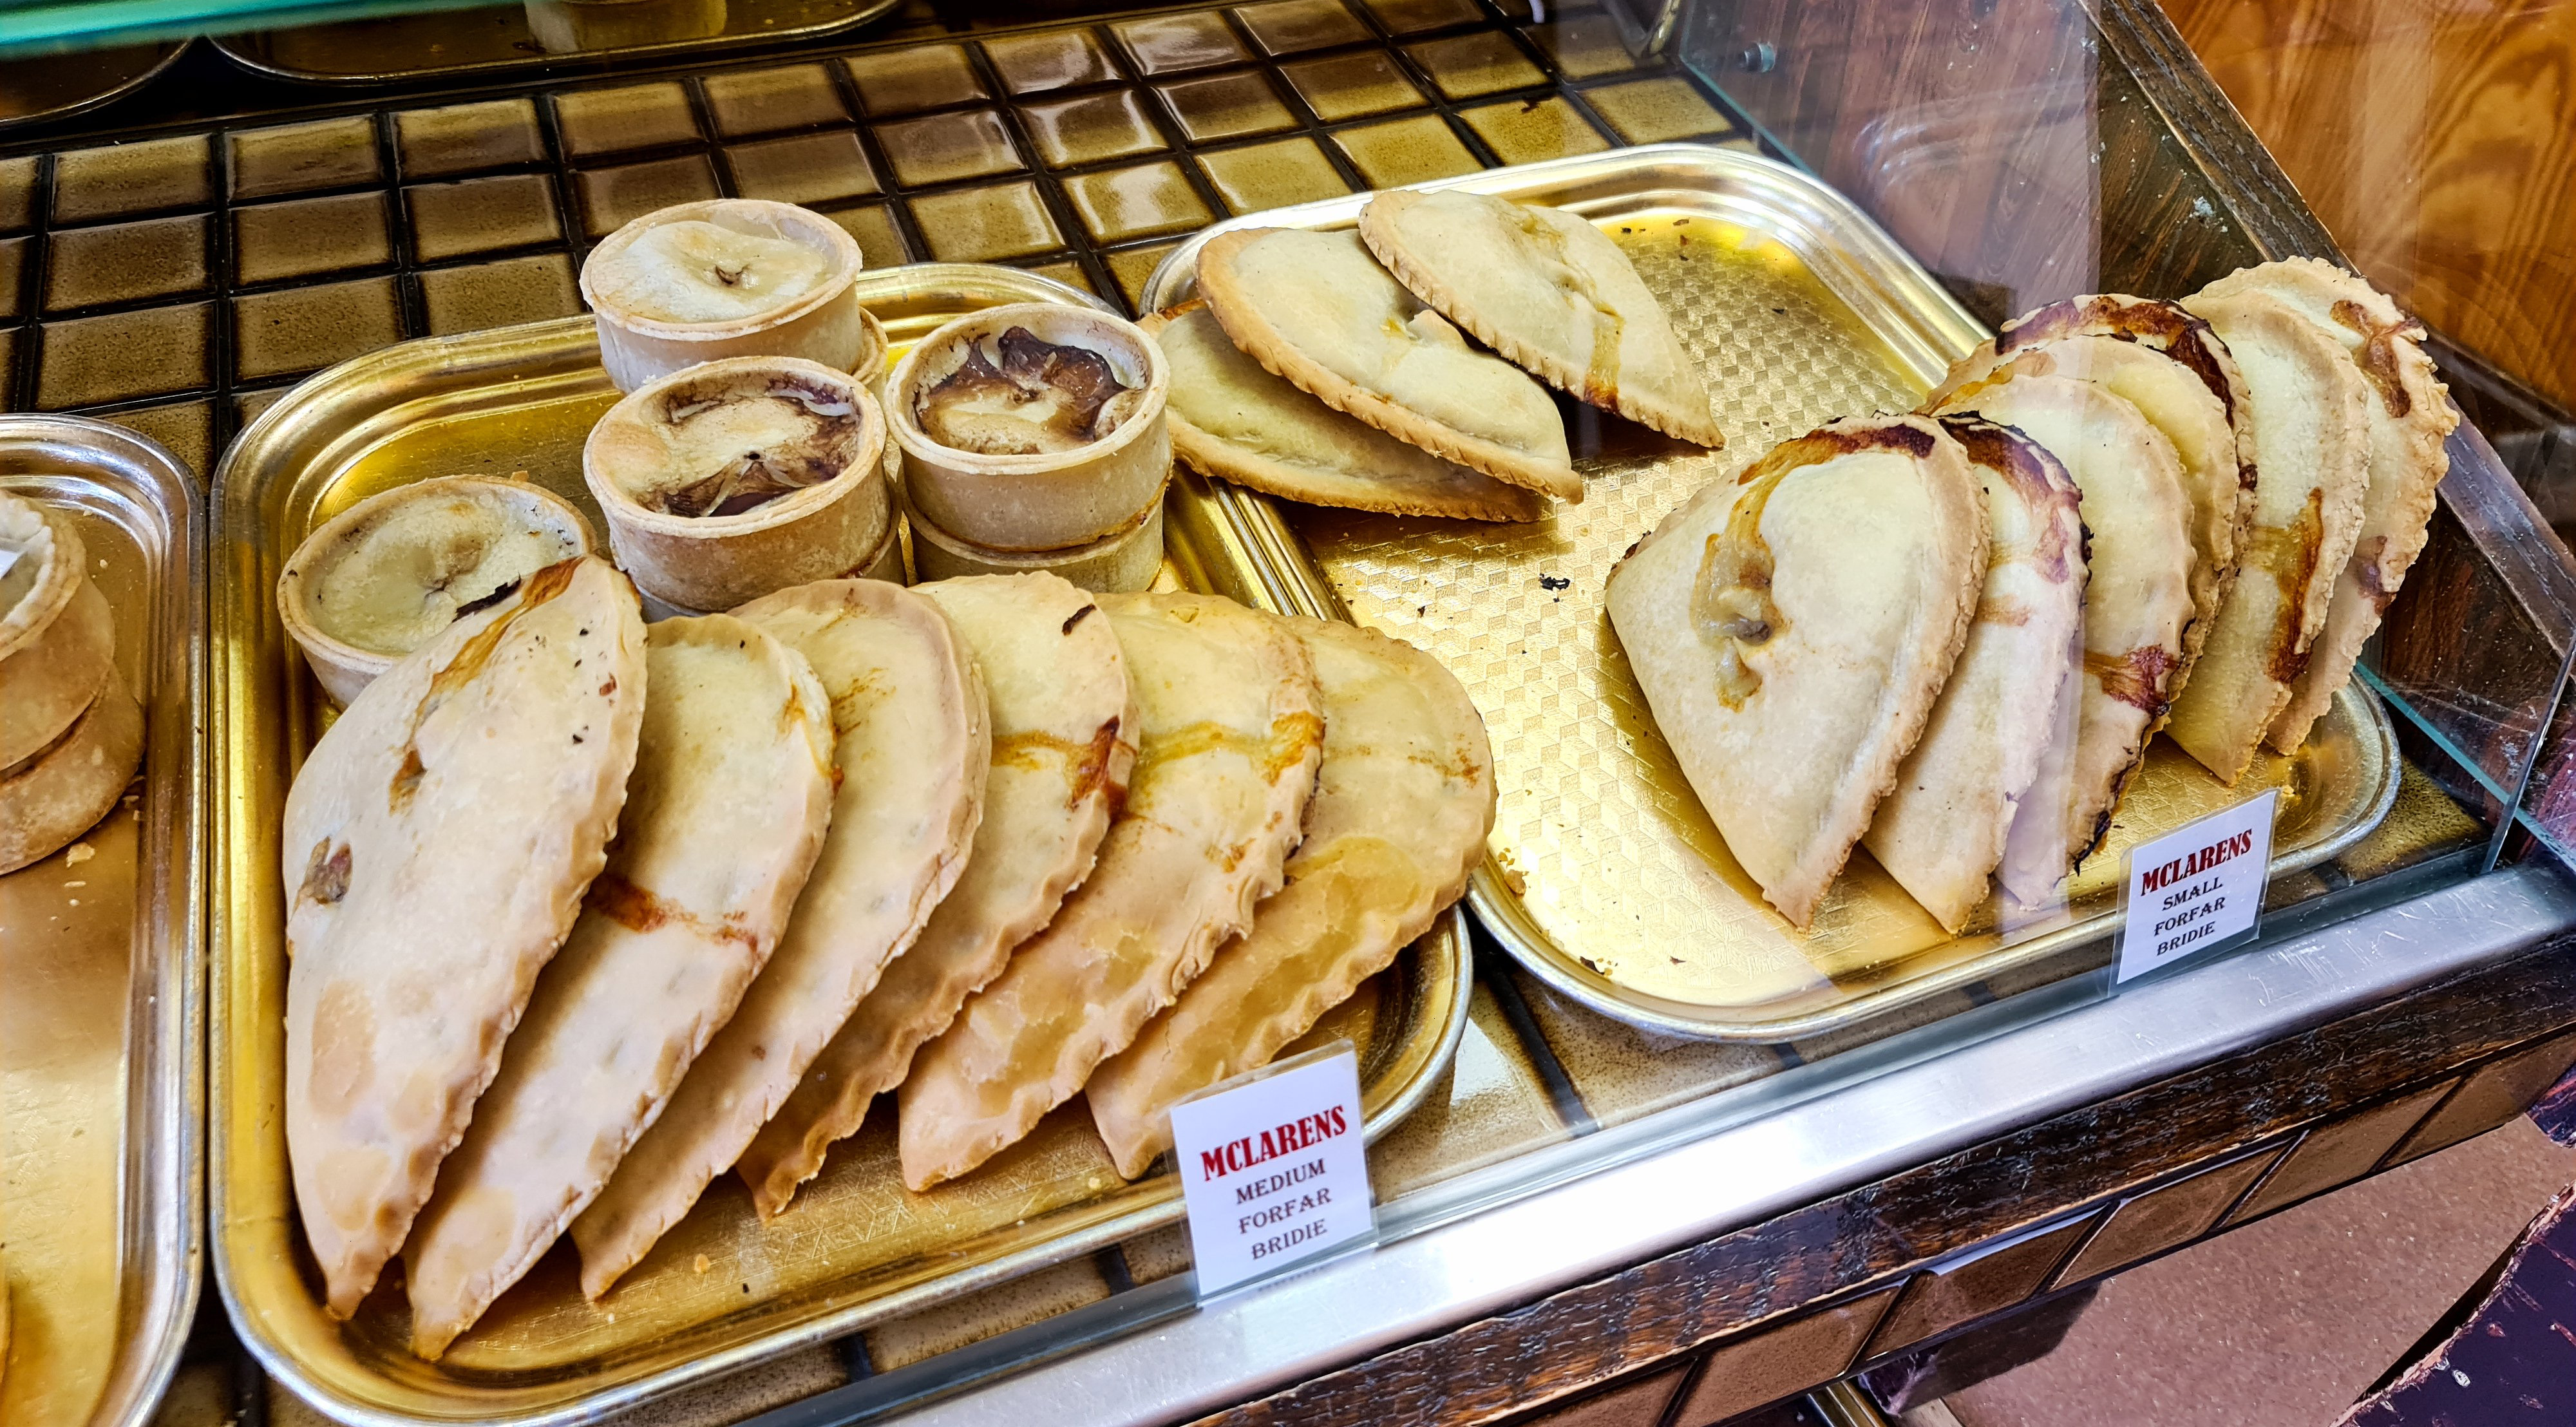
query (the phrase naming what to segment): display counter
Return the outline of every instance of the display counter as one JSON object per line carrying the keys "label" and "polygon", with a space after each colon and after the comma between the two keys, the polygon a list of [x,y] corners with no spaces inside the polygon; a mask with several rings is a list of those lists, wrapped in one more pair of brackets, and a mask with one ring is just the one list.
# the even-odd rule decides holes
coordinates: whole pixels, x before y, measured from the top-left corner
{"label": "display counter", "polygon": [[[1825,1421],[1869,1421],[2045,1351],[2105,1277],[2505,1123],[2576,1063],[2576,888],[2566,873],[2576,562],[2544,513],[2568,509],[2565,414],[2436,331],[2422,341],[2463,420],[2435,440],[2439,497],[2349,683],[2322,689],[2314,730],[2218,779],[2170,727],[2114,778],[2086,859],[2023,917],[2001,891],[1955,917],[1923,910],[1879,841],[1802,906],[1730,850],[1649,660],[1619,634],[1610,574],[1692,493],[1836,417],[1890,422],[2014,354],[2013,319],[2088,293],[2179,301],[2246,268],[2343,253],[2150,0],[1899,5],[1505,0],[1277,0],[1228,8],[983,10],[811,4],[608,21],[568,0],[335,17],[260,32],[136,35],[0,105],[0,412],[0,489],[102,520],[128,681],[152,718],[119,871],[154,894],[101,911],[67,851],[0,878],[0,1019],[0,1086],[13,1140],[0,1237],[13,1308],[1,1413],[14,1425],[266,1419],[390,1423],[1528,1422],[1710,1426],[1807,1394]],[[350,876],[279,845],[297,773],[346,704],[278,593],[299,545],[359,502],[434,476],[520,477],[572,504],[641,570],[586,444],[621,397],[584,298],[594,248],[670,204],[749,198],[802,206],[857,243],[871,413],[950,319],[1007,303],[1177,323],[1203,301],[1268,372],[1328,399],[1239,328],[1221,265],[1264,230],[1367,231],[1368,194],[1442,188],[1581,215],[1619,244],[1708,383],[1714,451],[1562,398],[1569,501],[1503,523],[1307,505],[1187,444],[1166,493],[1099,543],[1162,542],[1157,589],[1378,629],[1426,651],[1481,715],[1493,831],[1423,927],[1281,1053],[1352,1042],[1378,1222],[1373,1244],[1202,1302],[1170,1158],[1130,1179],[1077,1097],[990,1164],[926,1194],[901,1186],[892,1090],[782,1210],[752,1171],[722,1174],[617,1290],[586,1295],[570,1237],[425,1354],[399,1261],[344,1302],[289,1163],[291,905]],[[2271,794],[2259,935],[2132,980],[2122,968],[2130,851]],[[1035,558],[926,529],[900,421],[855,469],[896,471],[888,524],[853,573]],[[2083,489],[2097,607],[2130,522]],[[2410,348],[2401,323],[2355,339],[2371,382]],[[1495,463],[1467,475],[1488,501],[1540,502]],[[99,1018],[77,1047],[34,1021]],[[2184,339],[2122,329],[2140,354]]]}

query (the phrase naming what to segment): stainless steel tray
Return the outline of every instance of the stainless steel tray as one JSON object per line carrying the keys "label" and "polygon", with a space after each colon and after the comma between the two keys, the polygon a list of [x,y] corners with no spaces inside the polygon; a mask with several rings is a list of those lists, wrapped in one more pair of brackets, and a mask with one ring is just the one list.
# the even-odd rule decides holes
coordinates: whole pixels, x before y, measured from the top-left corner
{"label": "stainless steel tray", "polygon": [[[967,1179],[920,1197],[900,1191],[890,1121],[881,1110],[766,1231],[729,1174],[597,1310],[581,1300],[568,1247],[560,1247],[436,1365],[411,1358],[400,1294],[381,1291],[345,1326],[325,1317],[291,1202],[282,1127],[284,953],[275,841],[285,790],[325,711],[275,613],[272,591],[280,562],[311,527],[369,493],[432,474],[520,471],[589,508],[578,459],[588,428],[618,396],[598,367],[594,328],[587,317],[401,344],[320,374],[283,398],[239,439],[217,473],[217,521],[227,562],[216,583],[216,772],[224,794],[218,866],[212,1167],[218,1280],[243,1342],[293,1391],[342,1421],[559,1423],[586,1420],[1177,1222],[1183,1207],[1171,1176],[1123,1184],[1078,1103],[1057,1112],[1024,1144]],[[1416,1107],[1458,1049],[1473,984],[1465,914],[1456,911],[1308,1035],[1310,1045],[1348,1036],[1360,1047],[1367,1134],[1373,1139]],[[922,264],[863,274],[859,293],[899,352],[950,316],[1007,301],[1096,302],[1064,284],[1016,269]],[[1202,584],[1227,556],[1193,545],[1192,491],[1174,494],[1167,582]]]}
{"label": "stainless steel tray", "polygon": [[604,60],[673,59],[846,32],[889,13],[901,0],[727,0],[722,30],[702,37],[549,54],[538,45],[520,4],[422,10],[221,36],[209,41],[229,60],[248,69],[279,78],[312,84],[373,85],[421,80],[503,76],[569,66],[594,66]]}
{"label": "stainless steel tray", "polygon": [[6,1152],[0,1219],[13,1330],[0,1398],[0,1420],[12,1427],[132,1427],[149,1419],[175,1366],[196,1307],[203,1247],[203,768],[198,704],[203,674],[201,508],[182,465],[160,446],[123,428],[78,417],[0,415],[0,489],[70,513],[91,559],[91,574],[116,614],[118,667],[147,709],[145,764],[125,803],[72,847],[0,879],[0,1138]]}
{"label": "stainless steel tray", "polygon": [[147,84],[175,64],[191,40],[178,40],[39,54],[25,54],[0,60],[0,129],[64,118],[107,104]]}
{"label": "stainless steel tray", "polygon": [[[1709,821],[1656,729],[1602,610],[1604,581],[1621,554],[1696,489],[1733,472],[1774,443],[1841,415],[1913,408],[1952,362],[1989,334],[1853,203],[1808,174],[1746,152],[1675,143],[1500,169],[1437,183],[1580,212],[1621,242],[1699,360],[1730,444],[1713,453],[1577,407],[1569,428],[1588,498],[1524,527],[1372,515],[1290,506],[1225,486],[1220,501],[1254,574],[1280,607],[1371,624],[1440,656],[1476,697],[1493,739],[1502,798],[1490,854],[1468,894],[1477,915],[1534,975],[1607,1015],[1681,1036],[1771,1043],[1816,1035],[2081,947],[2105,935],[2127,847],[2272,786],[2284,792],[2274,872],[2307,867],[2349,848],[2387,815],[2399,782],[2393,734],[2375,697],[2349,687],[2296,757],[2266,757],[2231,791],[2161,741],[2133,782],[2108,844],[2071,883],[2065,918],[2006,937],[1990,930],[1952,939],[1859,850],[1805,936],[1769,912]],[[1239,217],[1206,230],[1168,254],[1147,285],[1145,306],[1163,308],[1193,296],[1195,256],[1212,234],[1249,227],[1349,228],[1368,200],[1363,194]]]}

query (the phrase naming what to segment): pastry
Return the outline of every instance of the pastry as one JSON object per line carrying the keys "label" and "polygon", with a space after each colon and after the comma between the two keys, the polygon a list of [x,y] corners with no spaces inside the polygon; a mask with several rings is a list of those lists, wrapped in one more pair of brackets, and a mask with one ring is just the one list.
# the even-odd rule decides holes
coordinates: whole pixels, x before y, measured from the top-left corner
{"label": "pastry", "polygon": [[1164,554],[1165,506],[1159,496],[1133,518],[1127,527],[1092,543],[1063,550],[1016,552],[983,548],[942,530],[911,505],[907,491],[904,508],[911,537],[914,573],[923,582],[992,575],[1050,573],[1094,593],[1133,592],[1148,589],[1160,573]]}
{"label": "pastry", "polygon": [[1773,448],[1734,480],[1704,488],[1629,552],[1608,578],[1609,618],[1663,734],[1732,854],[1787,921],[1804,930],[1916,743],[1966,639],[1988,568],[1987,517],[1975,470],[1961,446],[1927,418],[1842,420]]}
{"label": "pastry", "polygon": [[2080,490],[2083,523],[2090,535],[2084,615],[2084,670],[2064,826],[2069,859],[2079,864],[2105,837],[2121,795],[2169,708],[2192,610],[2190,580],[2194,556],[2189,533],[2192,512],[2175,449],[2131,404],[2096,385],[2059,376],[2025,376],[1954,397],[1949,412],[1968,412],[2013,429],[2044,447],[2061,462]]}
{"label": "pastry", "polygon": [[104,598],[87,579],[83,544],[69,522],[28,501],[0,492],[0,690],[0,771],[15,768],[58,739],[91,706],[111,674],[114,653],[113,618]]}
{"label": "pastry", "polygon": [[808,361],[748,356],[699,365],[636,389],[601,418],[584,444],[585,482],[605,514],[615,555],[645,593],[679,610],[722,611],[778,589],[850,575],[877,553],[892,518],[881,470],[885,425],[876,397],[847,375]]}
{"label": "pastry", "polygon": [[943,610],[975,656],[991,710],[991,753],[982,816],[964,872],[910,948],[894,960],[735,1166],[765,1217],[784,1210],[798,1185],[819,1170],[829,1144],[856,1131],[875,1096],[902,1082],[921,1043],[947,1028],[965,999],[1000,972],[1014,948],[1047,925],[1068,891],[1084,879],[1130,779],[1137,719],[1117,639],[1091,596],[1051,574],[944,580],[914,587]]}
{"label": "pastry", "polygon": [[1714,448],[1724,443],[1697,366],[1674,333],[1665,312],[1615,242],[1579,214],[1458,189],[1398,190],[1378,193],[1361,212],[1357,228],[1371,252],[1417,297],[1506,359],[1582,400],[1681,439]]}
{"label": "pastry", "polygon": [[1548,393],[1517,367],[1470,347],[1455,327],[1412,295],[1376,262],[1357,233],[1257,229],[1221,233],[1202,248],[1196,270],[1202,294],[1230,340],[1270,371],[1333,407],[1418,447],[1502,481],[1578,502],[1583,481],[1572,467],[1562,418]]}
{"label": "pastry", "polygon": [[1221,947],[1208,967],[1123,1050],[1096,1069],[1085,1090],[1093,1116],[1121,1174],[1136,1179],[1171,1143],[1168,1109],[1187,1095],[1264,1064],[1420,936],[1464,890],[1469,870],[1481,858],[1497,804],[1491,756],[1481,718],[1465,691],[1439,661],[1403,642],[1346,624],[1295,618],[1286,622],[1308,648],[1323,706],[1325,740],[1303,840],[1284,866],[1285,885],[1256,908],[1250,930]]}
{"label": "pastry", "polygon": [[570,1229],[582,1257],[582,1290],[595,1301],[689,1210],[712,1179],[734,1165],[893,958],[909,947],[962,871],[979,818],[990,746],[984,690],[967,648],[933,602],[877,581],[829,581],[781,591],[734,611],[809,660],[833,711],[836,792],[825,842],[783,937],[733,1015],[707,1044],[663,1109]]}
{"label": "pastry", "polygon": [[1989,518],[1989,564],[1968,638],[1913,751],[1900,766],[1896,786],[1879,805],[1863,844],[1901,886],[1955,936],[1987,897],[1990,875],[2002,864],[2017,809],[2039,774],[2042,756],[2062,731],[2062,705],[2081,644],[2087,570],[2080,493],[2064,467],[2041,446],[2004,427],[1976,418],[1946,417],[1940,423],[1976,466]]}
{"label": "pastry", "polygon": [[1165,409],[1170,380],[1161,350],[1135,324],[1091,309],[1048,302],[995,307],[955,319],[924,338],[896,365],[887,382],[888,418],[901,455],[902,485],[914,508],[958,541],[1000,552],[1055,551],[1090,545],[1128,529],[1159,499],[1172,461]]}
{"label": "pastry", "polygon": [[2341,346],[2369,384],[2367,477],[2360,524],[2352,555],[2337,572],[2324,625],[2314,639],[2289,701],[2273,720],[2268,739],[2279,752],[2295,751],[2340,690],[2423,544],[2448,464],[2445,442],[2460,419],[2421,344],[2425,330],[2364,279],[2318,259],[2290,259],[2239,271],[2204,288],[2203,296],[2219,300],[2241,292],[2258,292],[2280,300]]}
{"label": "pastry", "polygon": [[1330,407],[1268,371],[1233,345],[1203,303],[1195,301],[1139,320],[1161,348],[1173,374],[1168,420],[1174,449],[1189,465],[1203,473],[1293,501],[1374,511],[1480,520],[1533,521],[1545,515],[1546,500],[1533,490],[1500,482],[1420,449]]}
{"label": "pastry", "polygon": [[2113,294],[2062,301],[2026,315],[1958,365],[1923,409],[1940,410],[1968,390],[2031,373],[2091,381],[2132,404],[2175,448],[2192,508],[2190,531],[2195,557],[2191,581],[2194,614],[2173,688],[2180,692],[2235,578],[2243,536],[2252,519],[2252,457],[2230,416],[2243,400],[2242,377],[2222,341],[2199,319],[2174,304]]}
{"label": "pastry", "polygon": [[86,710],[54,741],[21,762],[0,771],[0,875],[44,859],[81,836],[114,808],[135,773],[143,752],[145,731],[141,707],[113,670]]}
{"label": "pastry", "polygon": [[2237,414],[2255,449],[2255,510],[2235,586],[2222,606],[2191,680],[2176,701],[2168,734],[2224,784],[2234,785],[2293,694],[2359,537],[2369,479],[2369,384],[2341,346],[2284,302],[2257,290],[2188,298],[2184,305],[2208,322],[2227,344],[2245,379],[2249,398]]}
{"label": "pastry", "polygon": [[595,542],[589,523],[573,505],[525,480],[458,476],[415,481],[371,496],[319,526],[298,545],[278,580],[277,597],[282,620],[329,696],[344,705],[390,665],[537,570],[593,551]]}
{"label": "pastry", "polygon": [[855,239],[832,220],[788,203],[723,197],[662,208],[629,222],[600,243],[582,263],[581,294],[597,315],[602,364],[619,390],[630,392],[693,363],[759,355],[805,359],[865,379],[882,358],[884,340],[858,302],[854,284],[864,262]]}
{"label": "pastry", "polygon": [[1102,1060],[1119,1051],[1203,969],[1217,946],[1249,925],[1256,902],[1276,889],[1314,783],[1324,730],[1311,662],[1302,643],[1279,622],[1219,596],[1168,594],[1100,597],[1121,646],[1139,716],[1140,741],[1125,806],[1102,843],[1092,872],[1043,931],[1022,945],[1000,976],[968,1000],[948,1030],[920,1050],[900,1093],[899,1145],[905,1184],[917,1192],[967,1173],[1028,1133],[1045,1113],[1077,1093]]}
{"label": "pastry", "polygon": [[720,615],[654,624],[646,641],[648,697],[618,837],[563,948],[548,964],[458,1147],[447,1159],[405,1250],[414,1353],[434,1360],[545,1253],[656,1116],[700,1049],[727,1019],[776,943],[822,844],[832,801],[833,736],[829,702],[806,660],[747,621]]}
{"label": "pastry", "polygon": [[296,1199],[334,1318],[350,1317],[407,1235],[442,1162],[460,1139],[541,970],[573,926],[584,893],[604,863],[634,763],[646,685],[644,629],[631,585],[604,560],[589,556],[538,570],[498,603],[459,620],[365,688],[311,750],[288,795],[280,844],[289,951],[284,1116]]}

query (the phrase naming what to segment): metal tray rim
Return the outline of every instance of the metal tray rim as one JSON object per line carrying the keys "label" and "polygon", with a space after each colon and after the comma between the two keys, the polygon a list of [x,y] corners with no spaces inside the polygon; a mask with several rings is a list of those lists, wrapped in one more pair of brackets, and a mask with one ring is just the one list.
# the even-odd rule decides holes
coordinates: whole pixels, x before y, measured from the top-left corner
{"label": "metal tray rim", "polygon": [[[208,726],[203,716],[207,571],[204,555],[204,504],[185,467],[160,443],[119,425],[73,415],[0,414],[0,446],[110,452],[125,479],[144,476],[171,543],[155,616],[161,648],[151,653],[154,683],[148,726],[151,751],[177,760],[166,796],[148,798],[144,830],[146,860],[138,867],[135,942],[159,974],[136,978],[128,1013],[127,1082],[151,1087],[129,1104],[120,1212],[121,1258],[142,1268],[143,1298],[136,1336],[124,1339],[91,1420],[98,1427],[136,1427],[150,1419],[177,1368],[200,1299],[206,1235],[206,1161],[201,1152],[206,1111],[205,976]],[[57,464],[94,480],[68,453]],[[138,1061],[132,1045],[140,1037],[150,1052]]]}
{"label": "metal tray rim", "polygon": [[[880,1295],[653,1373],[521,1413],[474,1411],[473,1420],[523,1427],[561,1427],[632,1407],[725,1374],[1125,1240],[1178,1221],[1183,1213],[1175,1180],[1167,1195],[999,1257],[973,1269]],[[394,368],[465,363],[502,333],[554,343],[592,344],[593,319],[586,314],[507,328],[420,339],[359,356],[310,378],[260,415],[225,454],[214,479],[216,525],[247,495],[237,491],[244,469],[273,455],[267,448],[288,437],[302,409],[332,390]],[[238,1336],[268,1372],[304,1400],[343,1422],[384,1427],[465,1420],[456,1416],[417,1416],[351,1397],[306,1368],[236,1280],[231,1234],[217,1234],[213,1254],[217,1289]],[[1456,966],[1436,1045],[1419,1070],[1363,1126],[1370,1143],[1419,1108],[1463,1042],[1472,1001],[1473,947],[1464,903],[1444,912],[1425,939],[1441,938]],[[871,279],[918,285],[1001,279],[1028,298],[1106,307],[1099,298],[1040,274],[979,264],[933,264],[873,269],[861,275],[863,293]],[[231,1223],[232,1098],[235,1073],[229,1044],[208,1050],[214,1100],[227,1122],[208,1133],[209,1201],[214,1224]],[[212,775],[231,803],[237,765],[229,732],[238,718],[235,684],[253,677],[244,664],[249,655],[228,638],[234,614],[222,620],[224,687],[210,713]],[[230,1007],[235,993],[233,960],[242,938],[229,895],[212,916],[212,1005]],[[214,853],[229,858],[239,853],[238,814],[228,809],[215,820]]]}

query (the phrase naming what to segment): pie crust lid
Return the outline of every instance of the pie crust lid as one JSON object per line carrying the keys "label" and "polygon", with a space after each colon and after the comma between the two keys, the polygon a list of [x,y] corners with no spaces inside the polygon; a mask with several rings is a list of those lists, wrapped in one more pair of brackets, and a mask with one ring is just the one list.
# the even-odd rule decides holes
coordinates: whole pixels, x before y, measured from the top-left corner
{"label": "pie crust lid", "polygon": [[[667,340],[718,340],[760,332],[796,321],[846,295],[863,267],[863,256],[855,238],[829,219],[792,204],[760,199],[720,198],[676,205],[645,214],[613,232],[583,262],[579,284],[582,297],[600,318],[632,333]],[[613,299],[604,300],[593,279],[598,263],[616,258],[651,230],[677,221],[704,221],[760,236],[786,238],[825,254],[831,265],[825,277],[807,292],[775,308],[737,318],[705,322],[668,321],[626,311]]]}

